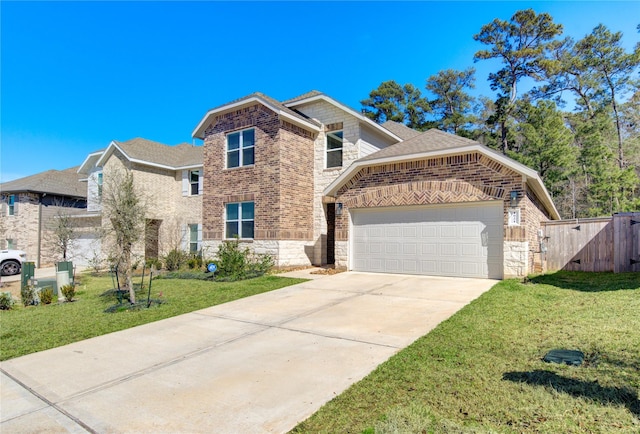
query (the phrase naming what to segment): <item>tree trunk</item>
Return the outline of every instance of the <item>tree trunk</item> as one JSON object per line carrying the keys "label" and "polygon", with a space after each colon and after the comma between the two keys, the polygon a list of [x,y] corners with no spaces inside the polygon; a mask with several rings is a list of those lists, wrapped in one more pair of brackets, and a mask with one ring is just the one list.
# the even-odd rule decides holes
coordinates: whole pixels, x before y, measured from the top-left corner
{"label": "tree trunk", "polygon": [[506,155],[509,148],[507,136],[507,132],[506,119],[502,119],[500,124],[501,128],[501,145],[503,154]]}

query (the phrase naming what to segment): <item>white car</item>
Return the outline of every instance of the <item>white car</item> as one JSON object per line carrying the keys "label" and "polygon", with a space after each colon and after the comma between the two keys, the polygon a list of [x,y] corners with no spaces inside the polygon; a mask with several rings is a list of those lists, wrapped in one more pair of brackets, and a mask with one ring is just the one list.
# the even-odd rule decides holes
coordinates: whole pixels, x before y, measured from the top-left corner
{"label": "white car", "polygon": [[19,250],[9,250],[5,249],[0,251],[0,275],[15,275],[20,273],[22,265],[26,260],[26,252]]}

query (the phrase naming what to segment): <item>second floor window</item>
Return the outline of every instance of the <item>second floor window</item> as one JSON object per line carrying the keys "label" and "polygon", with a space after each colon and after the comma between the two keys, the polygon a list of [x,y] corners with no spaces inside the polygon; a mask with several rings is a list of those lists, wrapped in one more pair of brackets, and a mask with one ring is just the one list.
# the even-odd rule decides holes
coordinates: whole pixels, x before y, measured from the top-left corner
{"label": "second floor window", "polygon": [[343,131],[335,131],[327,133],[326,140],[326,168],[333,168],[342,166],[342,155],[343,145]]}
{"label": "second floor window", "polygon": [[189,171],[190,192],[191,196],[200,194],[199,193],[199,186],[200,174],[199,170]]}
{"label": "second floor window", "polygon": [[227,137],[227,146],[226,150],[227,156],[227,163],[226,167],[230,168],[246,166],[254,164],[255,134],[255,131],[253,128],[244,130],[228,134]]}
{"label": "second floor window", "polygon": [[101,172],[97,174],[97,189],[98,197],[99,201],[102,197],[103,189],[103,173]]}
{"label": "second floor window", "polygon": [[8,196],[8,215],[11,216],[15,215],[15,202],[16,196],[12,194]]}

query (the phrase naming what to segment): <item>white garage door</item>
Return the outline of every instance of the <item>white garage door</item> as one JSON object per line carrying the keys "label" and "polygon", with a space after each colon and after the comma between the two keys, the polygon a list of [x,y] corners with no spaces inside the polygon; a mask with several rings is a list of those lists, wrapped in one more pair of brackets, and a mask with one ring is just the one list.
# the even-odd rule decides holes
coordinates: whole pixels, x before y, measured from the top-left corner
{"label": "white garage door", "polygon": [[90,266],[91,262],[96,256],[100,257],[101,253],[101,240],[96,234],[82,234],[72,242],[68,254],[69,259],[76,265],[83,266]]}
{"label": "white garage door", "polygon": [[503,206],[501,201],[479,202],[461,205],[378,208],[357,209],[352,211],[353,226],[352,235],[353,269],[359,271],[465,277],[502,278],[503,272]]}

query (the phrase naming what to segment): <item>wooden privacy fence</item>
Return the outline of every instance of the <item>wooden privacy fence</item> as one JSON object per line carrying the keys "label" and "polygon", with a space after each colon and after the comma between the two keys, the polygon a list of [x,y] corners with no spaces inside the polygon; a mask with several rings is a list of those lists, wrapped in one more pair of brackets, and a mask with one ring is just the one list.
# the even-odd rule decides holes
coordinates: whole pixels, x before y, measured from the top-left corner
{"label": "wooden privacy fence", "polygon": [[547,249],[542,258],[546,259],[546,271],[565,270],[599,272],[603,271],[624,272],[640,272],[640,212],[635,213],[618,213],[608,218],[597,218],[553,221],[543,222],[542,228],[543,232],[541,239],[541,250]]}

